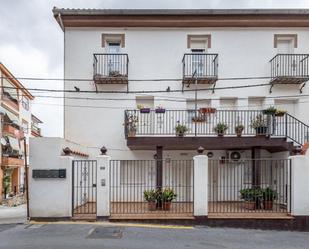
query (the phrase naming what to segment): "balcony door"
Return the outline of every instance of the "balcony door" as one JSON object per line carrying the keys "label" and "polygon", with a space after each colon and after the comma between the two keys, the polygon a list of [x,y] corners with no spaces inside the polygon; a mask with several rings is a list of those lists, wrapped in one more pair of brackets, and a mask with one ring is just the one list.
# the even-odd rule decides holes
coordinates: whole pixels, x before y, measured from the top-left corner
{"label": "balcony door", "polygon": [[191,50],[192,54],[192,63],[191,61],[192,69],[192,76],[196,71],[196,76],[199,77],[206,75],[205,68],[206,70],[205,62],[206,64],[205,58],[206,57],[201,54],[205,53],[205,49],[193,49]]}
{"label": "balcony door", "polygon": [[107,42],[108,60],[108,70],[109,76],[119,76],[120,73],[121,75],[121,59],[120,54],[119,56],[121,45],[120,47],[120,42]]}

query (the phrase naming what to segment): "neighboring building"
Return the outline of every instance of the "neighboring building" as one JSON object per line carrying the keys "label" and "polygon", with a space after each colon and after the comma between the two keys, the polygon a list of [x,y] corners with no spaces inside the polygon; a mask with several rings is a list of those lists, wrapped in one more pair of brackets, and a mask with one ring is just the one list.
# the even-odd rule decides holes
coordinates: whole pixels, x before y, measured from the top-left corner
{"label": "neighboring building", "polygon": [[2,129],[1,146],[2,151],[1,155],[0,184],[1,200],[4,195],[8,196],[17,194],[23,191],[24,187],[24,174],[25,170],[24,155],[24,143],[22,139],[24,136],[26,140],[27,155],[29,152],[29,138],[31,134],[32,115],[31,114],[31,101],[35,98],[10,72],[2,63],[0,63],[1,91],[1,102],[2,118],[1,125]]}
{"label": "neighboring building", "polygon": [[[72,188],[61,179],[56,182],[67,186],[67,193],[56,193],[63,198],[57,205],[65,208],[62,214],[57,208],[50,215],[74,216],[78,214],[97,214],[95,202],[106,210],[97,215],[131,219],[154,218],[163,213],[161,218],[212,215],[235,215],[229,217],[239,218],[239,213],[256,214],[263,218],[291,214],[292,201],[299,200],[291,198],[292,188],[292,178],[289,155],[293,155],[297,147],[307,143],[309,136],[309,104],[303,96],[309,95],[309,86],[305,85],[309,78],[309,10],[234,10],[111,10],[89,9],[53,9],[54,16],[64,33],[64,79],[77,79],[64,82],[64,138],[84,146],[91,159],[99,154],[99,148],[105,146],[112,161],[106,166],[106,157],[73,162],[73,175],[68,174],[73,180]],[[38,138],[32,140],[36,151],[32,159],[37,168],[54,167],[65,162],[71,167],[70,158],[59,158],[60,155],[70,155],[70,150],[59,151],[65,142]],[[161,190],[166,187],[176,191],[172,212],[166,212],[161,198],[154,207],[147,207],[143,194],[145,190]],[[38,179],[31,179],[33,186],[33,216],[48,216],[44,209],[37,211],[37,203],[41,203],[42,194],[36,190],[45,185]],[[201,161],[206,156],[196,157],[193,170],[193,157],[197,155],[198,147],[210,160]],[[90,177],[96,168],[99,175],[105,173],[108,166],[110,176]],[[275,203],[273,207],[267,204],[269,195]],[[72,192],[72,210],[67,199]],[[42,160],[49,162],[48,166],[40,164]],[[106,193],[106,204],[101,202]],[[46,145],[49,150],[47,154],[44,149]],[[285,111],[274,110],[271,106]],[[93,183],[88,178],[98,181]]]}
{"label": "neighboring building", "polygon": [[40,137],[42,136],[41,132],[41,128],[38,126],[43,123],[43,122],[34,115],[32,113],[31,118],[31,135],[34,137]]}

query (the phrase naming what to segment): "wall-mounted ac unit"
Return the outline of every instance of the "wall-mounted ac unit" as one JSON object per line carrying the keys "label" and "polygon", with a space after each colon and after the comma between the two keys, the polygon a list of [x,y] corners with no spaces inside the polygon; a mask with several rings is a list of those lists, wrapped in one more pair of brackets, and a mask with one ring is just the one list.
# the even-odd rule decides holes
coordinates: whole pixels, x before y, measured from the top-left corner
{"label": "wall-mounted ac unit", "polygon": [[239,162],[237,161],[241,160],[242,154],[241,156],[241,152],[237,151],[228,151],[227,153],[227,157],[230,163],[231,162]]}

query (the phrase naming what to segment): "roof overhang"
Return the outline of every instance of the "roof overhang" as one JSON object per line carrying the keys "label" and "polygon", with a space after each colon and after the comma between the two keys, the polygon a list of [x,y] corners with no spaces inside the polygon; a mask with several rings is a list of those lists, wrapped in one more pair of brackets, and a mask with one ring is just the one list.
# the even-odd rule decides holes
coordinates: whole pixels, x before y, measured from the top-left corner
{"label": "roof overhang", "polygon": [[1,71],[10,82],[16,86],[16,88],[20,89],[25,95],[26,96],[31,100],[35,99],[34,98],[34,96],[20,83],[8,69],[1,63],[0,64],[0,69]]}
{"label": "roof overhang", "polygon": [[309,27],[309,9],[61,9],[54,7],[53,12],[55,18],[62,28],[69,27],[176,27],[180,28],[185,27],[272,27]]}

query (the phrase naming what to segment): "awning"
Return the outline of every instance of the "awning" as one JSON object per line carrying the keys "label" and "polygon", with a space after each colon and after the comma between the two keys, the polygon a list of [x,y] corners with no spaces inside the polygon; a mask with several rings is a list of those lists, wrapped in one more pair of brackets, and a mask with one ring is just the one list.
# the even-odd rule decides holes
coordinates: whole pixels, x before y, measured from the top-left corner
{"label": "awning", "polygon": [[13,150],[19,151],[20,149],[19,142],[17,138],[12,138],[14,137],[7,136],[9,139],[9,143]]}
{"label": "awning", "polygon": [[19,120],[17,116],[10,112],[6,110],[5,109],[4,121],[9,123],[12,122],[19,125]]}

